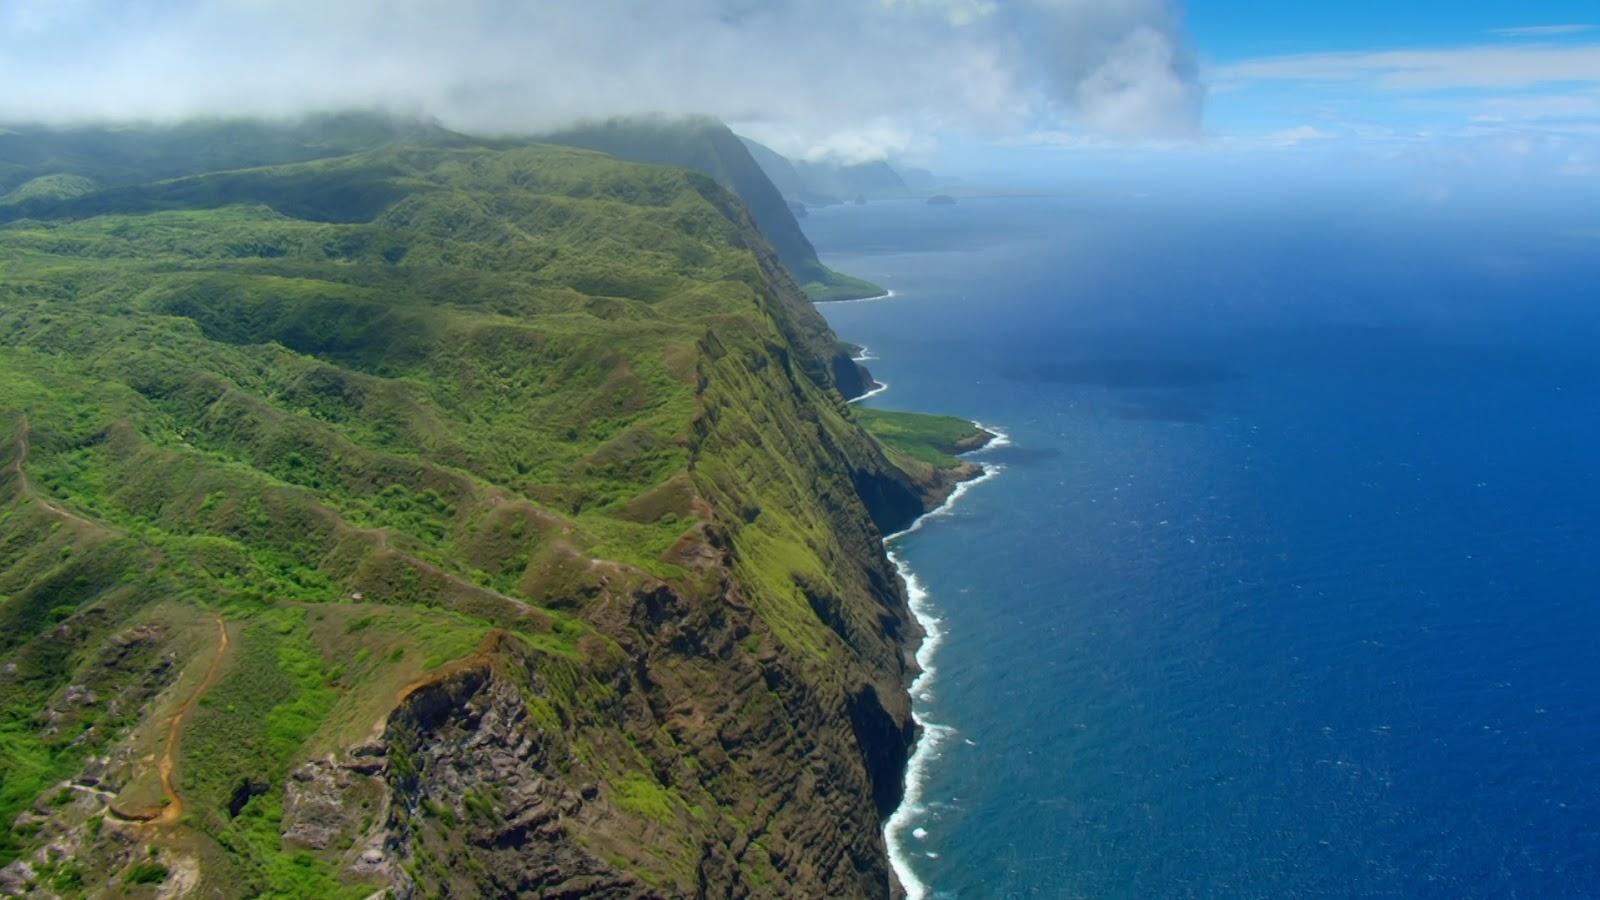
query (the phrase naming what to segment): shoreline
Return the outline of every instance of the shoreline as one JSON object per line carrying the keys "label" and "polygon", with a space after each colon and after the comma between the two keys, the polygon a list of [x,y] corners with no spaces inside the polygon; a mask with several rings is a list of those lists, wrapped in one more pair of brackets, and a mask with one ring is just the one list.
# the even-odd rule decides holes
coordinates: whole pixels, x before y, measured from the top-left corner
{"label": "shoreline", "polygon": [[881,382],[873,379],[871,388],[866,392],[854,398],[849,399],[847,402],[853,404],[863,401],[881,394],[889,389],[889,384],[885,382]]}
{"label": "shoreline", "polygon": [[[918,670],[907,689],[916,733],[902,779],[902,798],[883,825],[885,847],[893,877],[907,900],[925,900],[931,888],[918,877],[911,864],[912,849],[904,838],[908,828],[919,841],[921,828],[912,829],[911,818],[927,813],[921,801],[927,769],[945,740],[957,733],[954,727],[928,721],[917,707],[919,699],[927,697],[936,674],[935,656],[946,635],[930,602],[930,595],[908,563],[894,551],[893,545],[902,538],[920,530],[928,520],[948,515],[968,491],[1005,471],[1002,464],[977,461],[978,473],[957,482],[940,505],[918,516],[906,527],[883,538],[885,553],[905,587],[908,607],[924,634],[913,654]],[[1008,432],[970,419],[972,426],[989,436],[980,446],[956,455],[963,458],[1012,445]],[[853,404],[885,393],[891,385],[873,378],[870,390],[846,402]],[[872,297],[825,302],[832,303],[858,303],[888,300],[897,296],[892,288]],[[857,345],[851,360],[858,363],[877,358],[864,345]]]}
{"label": "shoreline", "polygon": [[[980,474],[959,482],[940,506],[916,518],[909,526],[883,538],[886,554],[906,588],[909,608],[924,633],[914,655],[919,670],[907,690],[912,702],[912,718],[918,732],[903,777],[901,800],[884,824],[885,845],[891,868],[907,900],[923,900],[931,888],[916,875],[911,863],[911,849],[902,837],[912,824],[911,819],[927,812],[921,801],[928,767],[945,741],[956,733],[954,727],[927,720],[917,708],[918,701],[926,697],[937,674],[935,655],[945,636],[941,621],[930,604],[930,595],[908,563],[891,546],[900,539],[921,529],[928,520],[949,515],[962,497],[971,489],[999,475],[1005,468],[1000,464],[979,462]],[[964,457],[1011,445],[1010,437],[1005,431],[973,420],[972,425],[992,436],[982,446],[960,455]]]}
{"label": "shoreline", "polygon": [[893,289],[886,289],[884,293],[866,297],[832,300],[815,300],[814,303],[821,305],[860,303],[879,301],[891,299],[897,295]]}

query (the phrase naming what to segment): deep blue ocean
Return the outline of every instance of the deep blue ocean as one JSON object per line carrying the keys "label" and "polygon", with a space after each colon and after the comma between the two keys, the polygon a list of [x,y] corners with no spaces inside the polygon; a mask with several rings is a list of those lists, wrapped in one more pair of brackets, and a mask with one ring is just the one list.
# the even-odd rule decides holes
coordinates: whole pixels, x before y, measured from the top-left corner
{"label": "deep blue ocean", "polygon": [[975,457],[1004,469],[895,546],[920,581],[943,636],[917,708],[936,738],[897,836],[911,884],[936,897],[1600,897],[1600,211],[1557,198],[1520,207],[1340,193],[1257,201],[1065,191],[1047,195],[963,199],[953,208],[906,201],[816,210],[802,223],[830,265],[892,287],[892,299],[822,307],[840,337],[866,346],[886,391],[868,404],[953,413],[1004,429],[1012,444]]}

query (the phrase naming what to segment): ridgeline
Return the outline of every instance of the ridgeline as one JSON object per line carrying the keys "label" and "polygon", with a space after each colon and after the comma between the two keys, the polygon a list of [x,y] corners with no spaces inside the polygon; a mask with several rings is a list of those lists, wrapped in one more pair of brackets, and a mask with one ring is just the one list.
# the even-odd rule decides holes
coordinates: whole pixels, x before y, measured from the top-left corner
{"label": "ridgeline", "polygon": [[19,127],[0,132],[0,812],[0,891],[69,895],[104,889],[232,896],[474,896],[888,896],[891,888],[880,823],[897,802],[913,728],[905,689],[918,630],[880,540],[942,498],[963,473],[946,452],[974,438],[950,420],[875,419],[889,446],[870,435],[846,400],[870,382],[813,308],[744,202],[715,178],[677,167],[635,164],[570,146],[469,138],[429,125],[343,115],[282,126],[242,122],[60,131]]}

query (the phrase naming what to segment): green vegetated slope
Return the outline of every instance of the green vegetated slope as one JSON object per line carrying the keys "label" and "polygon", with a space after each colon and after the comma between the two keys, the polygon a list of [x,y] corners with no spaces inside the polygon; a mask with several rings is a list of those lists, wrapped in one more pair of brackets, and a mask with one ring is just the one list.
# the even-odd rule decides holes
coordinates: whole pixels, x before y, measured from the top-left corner
{"label": "green vegetated slope", "polygon": [[[200,173],[306,161],[351,153],[396,140],[448,143],[466,140],[430,122],[363,112],[352,112],[273,122],[249,119],[203,119],[161,124],[55,127],[31,125],[0,126],[0,205],[66,189],[73,195],[84,193],[83,187],[127,185]],[[31,188],[24,187],[36,178],[41,180]]]}
{"label": "green vegetated slope", "polygon": [[915,483],[919,484],[926,504],[930,508],[940,505],[958,483],[980,477],[983,467],[960,456],[985,447],[995,436],[967,420],[956,417],[858,407],[854,412],[858,422],[879,444],[896,467],[910,475]]}
{"label": "green vegetated slope", "polygon": [[942,469],[953,469],[964,465],[958,455],[981,449],[993,436],[970,421],[957,417],[865,408],[855,410],[856,417],[866,430],[881,441],[890,451]]}
{"label": "green vegetated slope", "polygon": [[911,194],[911,189],[893,167],[881,160],[851,164],[790,160],[768,147],[748,138],[741,139],[753,158],[783,196],[792,203],[816,206],[833,205],[858,200],[902,198]]}
{"label": "green vegetated slope", "polygon": [[153,892],[167,879],[228,895],[362,896],[382,886],[447,895],[564,891],[600,896],[709,893],[888,895],[880,817],[895,804],[912,729],[903,684],[915,627],[878,537],[918,513],[941,486],[894,467],[837,390],[834,339],[735,197],[708,177],[566,147],[447,140],[391,143],[379,132],[361,152],[269,167],[140,180],[130,154],[54,173],[36,147],[0,208],[0,652],[0,885],[68,895],[102,887]]}
{"label": "green vegetated slope", "polygon": [[819,261],[815,250],[804,234],[782,193],[760,166],[745,143],[722,123],[712,119],[631,118],[607,121],[569,129],[547,137],[553,142],[595,149],[623,159],[678,166],[709,175],[744,200],[758,226],[796,280],[813,300],[824,301],[866,298],[883,294],[882,286],[832,270]]}

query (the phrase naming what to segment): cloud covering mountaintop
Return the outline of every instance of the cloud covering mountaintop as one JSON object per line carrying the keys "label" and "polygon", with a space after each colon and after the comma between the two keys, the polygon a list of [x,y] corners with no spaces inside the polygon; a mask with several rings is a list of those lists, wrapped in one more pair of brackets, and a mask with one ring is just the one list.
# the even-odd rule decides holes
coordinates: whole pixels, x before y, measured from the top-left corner
{"label": "cloud covering mountaintop", "polygon": [[436,117],[453,127],[495,131],[538,131],[589,118],[646,113],[705,113],[725,118],[790,155],[855,162],[911,150],[930,133],[954,133],[985,138],[1064,128],[1124,137],[1185,135],[1198,128],[1202,93],[1178,12],[1163,0],[585,0],[522,3],[505,0],[166,0],[12,0],[0,8],[0,118],[58,121],[250,114],[279,115],[370,105]]}

